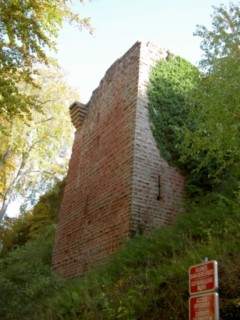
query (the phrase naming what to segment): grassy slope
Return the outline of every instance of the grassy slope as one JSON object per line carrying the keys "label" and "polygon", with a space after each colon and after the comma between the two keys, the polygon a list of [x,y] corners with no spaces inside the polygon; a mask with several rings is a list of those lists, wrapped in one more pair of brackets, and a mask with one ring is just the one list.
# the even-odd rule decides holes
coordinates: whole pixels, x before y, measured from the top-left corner
{"label": "grassy slope", "polygon": [[205,199],[197,203],[191,203],[186,213],[171,228],[159,228],[151,238],[138,237],[128,242],[123,250],[116,254],[99,269],[89,273],[80,279],[75,279],[66,283],[61,293],[56,295],[50,302],[54,314],[62,315],[64,319],[151,319],[188,319],[188,270],[191,265],[198,263],[205,257],[219,261],[219,270],[220,286],[219,290],[222,319],[240,319],[240,309],[238,303],[240,296],[240,248],[239,244],[240,236],[239,228],[240,218],[239,205],[237,201],[232,201],[216,194],[209,194]]}
{"label": "grassy slope", "polygon": [[[186,211],[172,227],[156,229],[151,238],[137,237],[126,243],[122,249],[106,261],[98,268],[80,278],[69,280],[60,279],[51,272],[51,252],[53,244],[55,215],[50,219],[51,223],[43,228],[41,222],[38,235],[35,228],[33,235],[24,245],[22,241],[0,259],[0,319],[25,319],[37,320],[78,319],[98,320],[113,319],[140,319],[144,320],[155,319],[188,319],[188,270],[191,265],[198,263],[205,257],[217,260],[219,264],[219,270],[221,319],[240,319],[240,310],[239,306],[240,298],[240,234],[239,229],[240,219],[239,200],[231,200],[219,194],[210,193],[197,201],[186,204]],[[43,203],[37,205],[38,209],[45,205],[45,214],[48,208],[52,213],[51,204],[55,208],[59,202],[55,192],[42,199]],[[34,226],[42,214],[42,210],[35,209]],[[27,215],[26,220],[27,226],[32,218]],[[17,234],[21,232],[18,227]],[[61,188],[59,195],[63,192]]]}

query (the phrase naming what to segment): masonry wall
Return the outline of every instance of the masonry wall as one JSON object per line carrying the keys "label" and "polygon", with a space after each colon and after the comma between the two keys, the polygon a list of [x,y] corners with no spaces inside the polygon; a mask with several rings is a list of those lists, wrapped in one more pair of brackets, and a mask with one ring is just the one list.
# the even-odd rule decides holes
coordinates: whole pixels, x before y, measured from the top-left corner
{"label": "masonry wall", "polygon": [[183,191],[183,178],[164,161],[160,156],[150,129],[148,118],[146,88],[150,68],[159,58],[164,57],[164,52],[150,43],[144,44],[137,42],[122,58],[117,60],[106,73],[98,88],[94,92],[88,104],[81,107],[82,116],[81,120],[74,122],[77,127],[62,205],[57,230],[53,256],[53,267],[60,274],[64,276],[74,276],[90,269],[97,265],[107,256],[118,249],[123,240],[137,233],[149,233],[155,225],[169,224],[179,211],[175,206],[181,199]]}
{"label": "masonry wall", "polygon": [[117,249],[122,241],[128,237],[130,232],[130,222],[133,164],[134,133],[139,67],[140,44],[136,43],[121,59],[116,61],[106,73],[98,88],[94,91],[91,99],[87,106],[86,118],[81,126],[77,129],[74,142],[58,226],[53,257],[53,267],[61,274],[65,276],[73,276],[81,273],[97,265],[101,259]]}
{"label": "masonry wall", "polygon": [[162,225],[169,225],[181,211],[181,201],[183,197],[184,187],[184,178],[173,168],[169,166],[165,160],[161,158],[154,138],[151,131],[148,116],[148,111],[147,86],[149,82],[149,76],[151,69],[159,59],[166,57],[167,53],[148,41],[147,45],[142,44],[141,49],[139,65],[139,78],[138,95],[136,107],[136,122],[135,133],[134,156],[133,195],[131,214],[132,214],[131,227],[134,233],[139,233],[150,234],[154,227]]}

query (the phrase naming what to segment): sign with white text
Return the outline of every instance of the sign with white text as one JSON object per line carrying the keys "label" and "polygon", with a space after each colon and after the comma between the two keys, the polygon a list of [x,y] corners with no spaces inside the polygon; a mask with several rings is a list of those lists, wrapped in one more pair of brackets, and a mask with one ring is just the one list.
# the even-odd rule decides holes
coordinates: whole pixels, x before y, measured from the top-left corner
{"label": "sign with white text", "polygon": [[189,302],[189,319],[192,320],[219,320],[219,302],[218,293],[209,293],[211,294],[206,294],[194,296],[190,297]]}
{"label": "sign with white text", "polygon": [[189,267],[189,289],[190,295],[214,291],[217,290],[218,286],[218,277],[217,262],[215,261],[211,261],[204,263]]}

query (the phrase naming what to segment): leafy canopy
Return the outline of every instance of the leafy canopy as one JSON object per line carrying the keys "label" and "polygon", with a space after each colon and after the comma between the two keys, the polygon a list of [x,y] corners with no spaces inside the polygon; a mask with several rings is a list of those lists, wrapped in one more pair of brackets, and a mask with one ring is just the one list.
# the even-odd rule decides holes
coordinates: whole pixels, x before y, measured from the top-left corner
{"label": "leafy canopy", "polygon": [[208,30],[204,25],[198,25],[196,30],[195,35],[201,37],[202,41],[200,46],[203,52],[203,58],[200,63],[200,65],[208,70],[209,68],[213,67],[218,60],[228,56],[239,55],[240,46],[240,4],[237,0],[236,4],[230,2],[229,7],[222,5],[218,7],[213,7],[214,9],[212,16],[212,29]]}
{"label": "leafy canopy", "polygon": [[58,215],[60,210],[60,206],[63,194],[65,184],[65,180],[57,182],[52,189],[40,197],[36,205],[32,209],[27,211],[23,211],[17,218],[5,218],[0,226],[0,246],[2,247],[0,250],[0,258],[5,256],[9,252],[15,249],[15,248],[23,245],[27,242],[40,236],[45,233],[48,228],[52,228],[57,223],[58,219]]}
{"label": "leafy canopy", "polygon": [[[161,154],[168,162],[181,170],[187,177],[189,183],[204,190],[210,190],[223,183],[236,186],[240,171],[240,140],[239,136],[240,128],[240,89],[239,85],[240,71],[240,12],[239,5],[230,4],[228,8],[222,6],[214,9],[211,31],[203,26],[198,26],[196,34],[202,38],[201,48],[205,54],[200,64],[202,68],[202,73],[196,72],[191,74],[186,72],[183,62],[176,64],[172,58],[167,61],[160,61],[152,73],[148,94],[149,98],[150,119],[152,124],[153,133],[156,139]],[[234,183],[232,176],[236,178]]]}
{"label": "leafy canopy", "polygon": [[185,127],[182,146],[182,150],[185,155],[184,160],[191,154],[197,157],[205,150],[205,157],[201,159],[198,170],[212,162],[216,163],[215,169],[208,173],[216,178],[221,177],[222,174],[228,172],[236,177],[240,174],[240,112],[240,89],[239,85],[240,73],[240,13],[239,4],[230,4],[228,8],[221,6],[215,9],[212,22],[212,30],[210,31],[203,26],[199,26],[196,34],[202,38],[202,42],[201,46],[204,52],[204,57],[200,64],[204,67],[205,73],[194,94],[190,112],[190,120],[194,125],[193,130]]}
{"label": "leafy canopy", "polygon": [[22,197],[26,203],[34,203],[37,197],[42,193],[52,187],[54,183],[65,175],[67,167],[73,135],[73,128],[69,116],[68,107],[73,98],[78,96],[76,91],[68,86],[60,69],[49,69],[40,70],[37,80],[38,88],[24,84],[26,95],[33,95],[41,107],[41,113],[35,110],[31,110],[31,119],[27,121],[26,119],[22,120],[17,117],[12,118],[11,121],[5,121],[4,128],[0,133],[1,144],[0,149],[0,221],[3,218],[10,203],[18,197]]}
{"label": "leafy canopy", "polygon": [[36,64],[48,64],[50,60],[46,52],[57,49],[54,40],[58,34],[59,29],[62,27],[64,21],[76,24],[80,29],[84,26],[90,28],[89,23],[89,19],[83,19],[76,13],[72,10],[71,3],[67,0],[4,0],[0,0],[0,115],[8,118],[20,113],[29,111],[30,109],[39,107],[33,96],[25,95],[19,87],[18,84],[23,81],[27,83],[34,83],[34,68]]}

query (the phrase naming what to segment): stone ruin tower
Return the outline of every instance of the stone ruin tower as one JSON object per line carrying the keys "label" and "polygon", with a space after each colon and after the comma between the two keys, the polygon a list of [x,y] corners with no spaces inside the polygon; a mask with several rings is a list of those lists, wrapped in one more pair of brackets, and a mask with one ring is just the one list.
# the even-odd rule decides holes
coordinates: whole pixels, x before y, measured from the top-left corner
{"label": "stone ruin tower", "polygon": [[53,254],[53,268],[60,274],[67,277],[72,277],[83,273],[98,265],[104,258],[118,249],[124,239],[129,238],[135,234],[149,234],[154,227],[162,225],[169,225],[179,212],[176,204],[180,202],[183,195],[184,181],[183,177],[171,167],[161,158],[151,131],[148,118],[148,104],[146,92],[150,70],[157,60],[165,58],[166,52],[150,43],[137,42],[119,59],[108,69],[98,88],[94,91],[90,100],[86,105],[76,102],[70,106],[71,119],[76,129],[75,137],[60,214]]}

